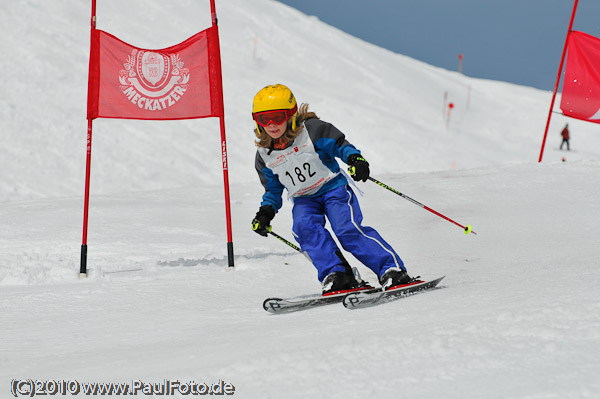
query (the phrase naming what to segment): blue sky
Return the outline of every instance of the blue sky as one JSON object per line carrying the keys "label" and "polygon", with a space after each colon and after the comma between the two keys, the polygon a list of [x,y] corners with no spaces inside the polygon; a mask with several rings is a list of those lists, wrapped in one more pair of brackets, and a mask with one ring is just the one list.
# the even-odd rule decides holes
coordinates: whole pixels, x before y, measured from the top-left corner
{"label": "blue sky", "polygon": [[[464,54],[463,73],[468,76],[505,81],[552,91],[554,86],[574,2],[570,0],[505,0],[501,1],[467,0],[278,0],[355,36],[385,48],[449,70],[458,70],[458,53]],[[580,0],[573,28],[600,38],[600,0]]]}

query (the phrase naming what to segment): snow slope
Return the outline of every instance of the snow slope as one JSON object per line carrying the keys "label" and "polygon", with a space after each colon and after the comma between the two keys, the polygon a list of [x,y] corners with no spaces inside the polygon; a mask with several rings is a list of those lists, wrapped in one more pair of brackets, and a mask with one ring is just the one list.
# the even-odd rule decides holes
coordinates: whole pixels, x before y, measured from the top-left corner
{"label": "snow slope", "polygon": [[[0,378],[7,391],[11,378],[74,379],[95,382],[161,381],[165,378],[214,382],[221,378],[235,386],[237,398],[356,398],[360,397],[463,398],[595,398],[600,390],[598,381],[600,345],[600,315],[597,229],[598,202],[588,184],[598,180],[598,161],[568,164],[521,165],[442,172],[381,176],[393,186],[460,221],[472,223],[479,235],[465,236],[457,227],[373,185],[364,185],[363,209],[366,223],[375,226],[397,248],[412,273],[430,278],[446,275],[442,289],[371,309],[348,311],[339,304],[284,316],[271,316],[260,308],[264,297],[305,294],[317,290],[316,274],[306,259],[272,238],[259,238],[247,228],[248,216],[257,208],[255,185],[239,184],[234,187],[236,269],[227,271],[217,189],[189,188],[107,196],[97,197],[92,214],[90,250],[91,275],[86,281],[77,281],[80,203],[72,198],[16,202],[2,207],[1,217],[10,228],[2,231],[2,329]],[[273,221],[274,230],[289,237],[289,207]],[[374,283],[375,276],[360,265],[362,276]]]}
{"label": "snow slope", "polygon": [[[94,125],[88,280],[77,279],[82,222],[89,3],[22,1],[0,11],[4,58],[0,58],[4,94],[0,99],[0,124],[6,145],[0,149],[0,311],[0,398],[8,397],[12,379],[67,379],[82,382],[158,382],[169,379],[212,383],[222,379],[236,386],[234,398],[277,398],[594,398],[600,396],[600,313],[597,233],[600,156],[597,126],[571,120],[574,152],[558,152],[559,132],[566,120],[555,115],[543,164],[536,164],[550,93],[505,83],[470,79],[376,48],[271,0],[217,2],[222,44],[236,268],[227,270],[217,121],[154,122],[97,120]],[[376,227],[402,256],[411,274],[430,278],[446,275],[441,289],[371,309],[349,311],[338,305],[272,317],[260,308],[264,297],[300,295],[319,290],[315,271],[305,258],[274,239],[259,237],[248,228],[263,193],[253,170],[252,122],[249,117],[251,98],[264,84],[284,81],[323,118],[339,126],[371,162],[373,176],[459,222],[472,224],[478,235],[465,236],[458,227],[373,184],[361,184],[365,223]],[[178,1],[187,11],[181,14],[174,2],[100,2],[98,26],[139,47],[167,47],[210,25],[208,2]],[[291,240],[291,204],[287,203],[273,222],[273,230]],[[457,104],[447,129],[441,113],[444,91]],[[349,256],[367,281],[376,282],[372,273]]]}

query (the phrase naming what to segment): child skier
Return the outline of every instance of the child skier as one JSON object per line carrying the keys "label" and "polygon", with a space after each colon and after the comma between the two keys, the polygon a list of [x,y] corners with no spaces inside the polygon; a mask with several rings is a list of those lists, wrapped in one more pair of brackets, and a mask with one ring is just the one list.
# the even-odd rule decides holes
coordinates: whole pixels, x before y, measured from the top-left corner
{"label": "child skier", "polygon": [[282,194],[285,187],[288,192],[288,198],[293,198],[293,233],[303,252],[309,256],[318,272],[318,278],[322,283],[322,294],[326,295],[372,288],[361,280],[356,268],[350,268],[329,232],[324,228],[326,216],[343,249],[351,253],[377,275],[381,284],[386,290],[415,281],[407,273],[402,260],[393,249],[373,228],[361,225],[362,215],[358,202],[335,158],[339,158],[349,165],[349,171],[355,181],[366,181],[369,176],[369,165],[358,150],[346,140],[344,134],[331,124],[322,121],[312,112],[308,112],[308,104],[303,104],[298,108],[295,97],[288,87],[278,84],[262,88],[254,98],[252,115],[256,125],[257,149],[255,164],[260,180],[265,189],[260,208],[252,222],[252,229],[265,238],[270,230],[270,223],[282,205]]}

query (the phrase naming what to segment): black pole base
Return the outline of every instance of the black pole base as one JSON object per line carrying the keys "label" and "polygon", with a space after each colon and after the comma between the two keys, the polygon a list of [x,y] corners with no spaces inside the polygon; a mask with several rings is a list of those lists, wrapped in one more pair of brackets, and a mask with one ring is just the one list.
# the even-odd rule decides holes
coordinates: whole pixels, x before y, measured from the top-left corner
{"label": "black pole base", "polygon": [[228,260],[228,266],[232,268],[234,267],[234,259],[233,244],[232,242],[228,242],[227,244]]}
{"label": "black pole base", "polygon": [[81,250],[80,269],[80,278],[84,278],[87,277],[87,245],[85,244],[81,246]]}

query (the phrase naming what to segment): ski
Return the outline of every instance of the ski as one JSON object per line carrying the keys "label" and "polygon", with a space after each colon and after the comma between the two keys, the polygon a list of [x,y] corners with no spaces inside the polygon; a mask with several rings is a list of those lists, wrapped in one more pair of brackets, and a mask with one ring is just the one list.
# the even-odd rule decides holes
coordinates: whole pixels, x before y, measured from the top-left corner
{"label": "ski", "polygon": [[[349,294],[349,291],[337,294],[325,296],[317,294],[306,295],[288,298],[267,298],[263,303],[264,310],[273,314],[277,314],[288,313],[307,309],[330,304],[339,303]],[[352,294],[359,292],[363,293],[380,291],[380,288],[369,288],[358,291],[350,292]]]}
{"label": "ski", "polygon": [[343,306],[349,309],[355,309],[364,308],[390,302],[391,301],[407,296],[413,293],[434,288],[436,287],[445,276],[429,281],[418,281],[414,283],[394,289],[386,291],[379,290],[366,292],[358,292],[347,294],[342,298]]}

